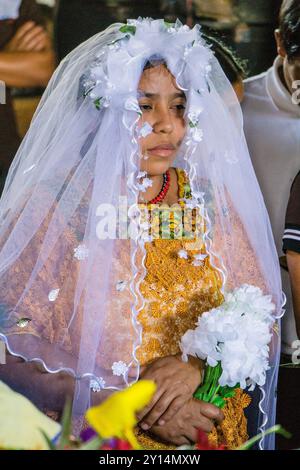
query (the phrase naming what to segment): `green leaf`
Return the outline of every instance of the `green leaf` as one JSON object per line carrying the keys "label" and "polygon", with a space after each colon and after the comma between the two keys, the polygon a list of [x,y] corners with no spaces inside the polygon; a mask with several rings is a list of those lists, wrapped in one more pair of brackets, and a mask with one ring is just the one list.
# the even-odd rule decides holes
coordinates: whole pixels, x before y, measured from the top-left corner
{"label": "green leaf", "polygon": [[223,408],[224,407],[226,403],[224,399],[223,398],[219,396],[215,396],[211,402],[211,403],[220,408]]}
{"label": "green leaf", "polygon": [[95,100],[94,101],[95,106],[97,110],[100,110],[101,106],[101,101],[102,97],[98,98]]}
{"label": "green leaf", "polygon": [[41,429],[39,429],[45,440],[49,448],[49,450],[56,450],[56,447],[46,433]]}
{"label": "green leaf", "polygon": [[97,437],[96,437],[81,445],[79,450],[99,450],[103,442],[103,439],[102,441],[98,435]]}
{"label": "green leaf", "polygon": [[234,396],[235,396],[236,388],[238,387],[234,387],[224,386],[225,387],[220,387],[218,392],[221,397],[226,398],[230,398]]}
{"label": "green leaf", "polygon": [[58,448],[61,449],[70,444],[70,440],[69,438],[71,434],[72,409],[72,401],[69,399],[67,399],[64,409],[63,414],[61,426],[62,426],[61,433],[61,435]]}
{"label": "green leaf", "polygon": [[256,436],[247,441],[235,450],[247,450],[251,448],[256,442],[260,441],[261,438],[270,434],[275,433],[282,435],[284,437],[289,439],[292,435],[287,431],[279,425],[275,425],[264,432],[259,434]]}
{"label": "green leaf", "polygon": [[118,30],[123,33],[128,33],[132,35],[134,35],[136,31],[136,26],[132,25],[125,25],[123,26]]}

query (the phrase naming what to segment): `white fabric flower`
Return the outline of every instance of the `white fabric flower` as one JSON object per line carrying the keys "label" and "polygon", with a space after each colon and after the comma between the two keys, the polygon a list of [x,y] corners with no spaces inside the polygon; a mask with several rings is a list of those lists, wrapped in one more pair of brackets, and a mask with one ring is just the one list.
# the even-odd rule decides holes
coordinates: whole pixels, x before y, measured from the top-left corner
{"label": "white fabric flower", "polygon": [[192,135],[192,140],[196,142],[201,142],[203,139],[203,133],[202,129],[196,128],[191,131]]}
{"label": "white fabric flower", "polygon": [[60,289],[54,289],[49,292],[48,297],[49,301],[53,302],[57,299]]}
{"label": "white fabric flower", "polygon": [[141,115],[142,113],[142,112],[137,99],[135,96],[132,96],[126,99],[124,106],[126,110],[133,111]]}
{"label": "white fabric flower", "polygon": [[144,138],[151,134],[153,130],[153,127],[147,122],[145,122],[138,130],[138,137],[143,138]]}
{"label": "white fabric flower", "polygon": [[83,244],[82,245],[78,245],[74,250],[74,257],[79,260],[83,260],[87,258],[89,254],[89,251],[87,247]]}
{"label": "white fabric flower", "polygon": [[203,135],[203,130],[197,127],[192,127],[194,128],[189,128],[188,134],[186,142],[186,145],[189,146],[196,143],[200,143],[203,139],[204,133]]}
{"label": "white fabric flower", "polygon": [[113,375],[120,376],[124,375],[123,376],[127,373],[128,369],[128,366],[122,361],[117,361],[119,362],[114,362],[112,366]]}
{"label": "white fabric flower", "polygon": [[203,262],[207,257],[209,255],[205,254],[196,254],[195,256],[194,254],[194,259],[195,259],[192,264],[195,266],[203,266]]}
{"label": "white fabric flower", "polygon": [[140,171],[137,176],[137,179],[139,179],[143,178],[147,176],[147,172],[143,171]]}
{"label": "white fabric flower", "polygon": [[138,183],[137,186],[140,192],[146,192],[147,188],[152,187],[153,183],[153,181],[149,178],[146,177],[142,179],[142,183]]}
{"label": "white fabric flower", "polygon": [[188,259],[188,255],[187,251],[182,249],[182,251],[181,249],[178,253],[179,258],[184,259]]}
{"label": "white fabric flower", "polygon": [[191,110],[188,114],[188,119],[190,127],[192,127],[193,128],[198,126],[199,121],[201,113],[203,112],[203,108],[202,107],[196,110]]}

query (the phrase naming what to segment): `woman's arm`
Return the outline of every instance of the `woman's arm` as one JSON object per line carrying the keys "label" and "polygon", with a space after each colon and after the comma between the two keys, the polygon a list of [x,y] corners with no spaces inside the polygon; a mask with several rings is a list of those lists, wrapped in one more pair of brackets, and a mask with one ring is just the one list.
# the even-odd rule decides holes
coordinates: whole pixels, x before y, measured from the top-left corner
{"label": "woman's arm", "polygon": [[0,79],[5,82],[8,87],[25,87],[46,86],[54,70],[55,63],[54,54],[50,49],[49,51],[37,52],[0,52]]}
{"label": "woman's arm", "polygon": [[287,253],[287,261],[290,279],[292,292],[294,313],[295,319],[298,338],[300,338],[300,253],[295,252],[288,250]]}
{"label": "woman's arm", "polygon": [[75,383],[75,379],[70,375],[66,373],[58,373],[52,374],[45,372],[37,362],[26,362],[19,358],[6,353],[6,363],[0,365],[0,379],[9,386],[16,391],[27,397],[31,401],[39,408],[43,410],[50,410],[60,412],[62,411],[67,397],[73,398]]}

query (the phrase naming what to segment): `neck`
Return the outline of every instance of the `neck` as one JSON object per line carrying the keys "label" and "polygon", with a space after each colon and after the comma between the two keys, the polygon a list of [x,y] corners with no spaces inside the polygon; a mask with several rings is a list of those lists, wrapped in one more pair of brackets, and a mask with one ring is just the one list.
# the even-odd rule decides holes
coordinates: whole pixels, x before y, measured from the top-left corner
{"label": "neck", "polygon": [[286,76],[285,78],[284,67],[282,66],[281,65],[278,69],[278,71],[279,77],[282,83],[290,94],[292,94],[287,81]]}
{"label": "neck", "polygon": [[145,192],[141,193],[140,194],[140,200],[148,202],[149,201],[156,197],[157,195],[160,191],[162,187],[163,181],[163,175],[156,175],[152,176],[148,176],[148,178],[152,180],[152,186],[148,188]]}

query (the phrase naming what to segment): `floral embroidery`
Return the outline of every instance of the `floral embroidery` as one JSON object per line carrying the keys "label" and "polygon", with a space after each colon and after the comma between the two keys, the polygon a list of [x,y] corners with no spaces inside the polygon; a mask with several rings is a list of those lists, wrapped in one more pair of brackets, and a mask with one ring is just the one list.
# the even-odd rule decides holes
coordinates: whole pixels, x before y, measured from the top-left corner
{"label": "floral embroidery", "polygon": [[114,362],[112,366],[113,375],[120,376],[124,375],[123,376],[127,373],[128,369],[127,365],[122,361],[117,361],[119,362]]}
{"label": "floral embroidery", "polygon": [[101,377],[100,377],[96,379],[92,379],[90,382],[90,388],[91,388],[93,392],[99,392],[104,388],[106,383],[104,379]]}

